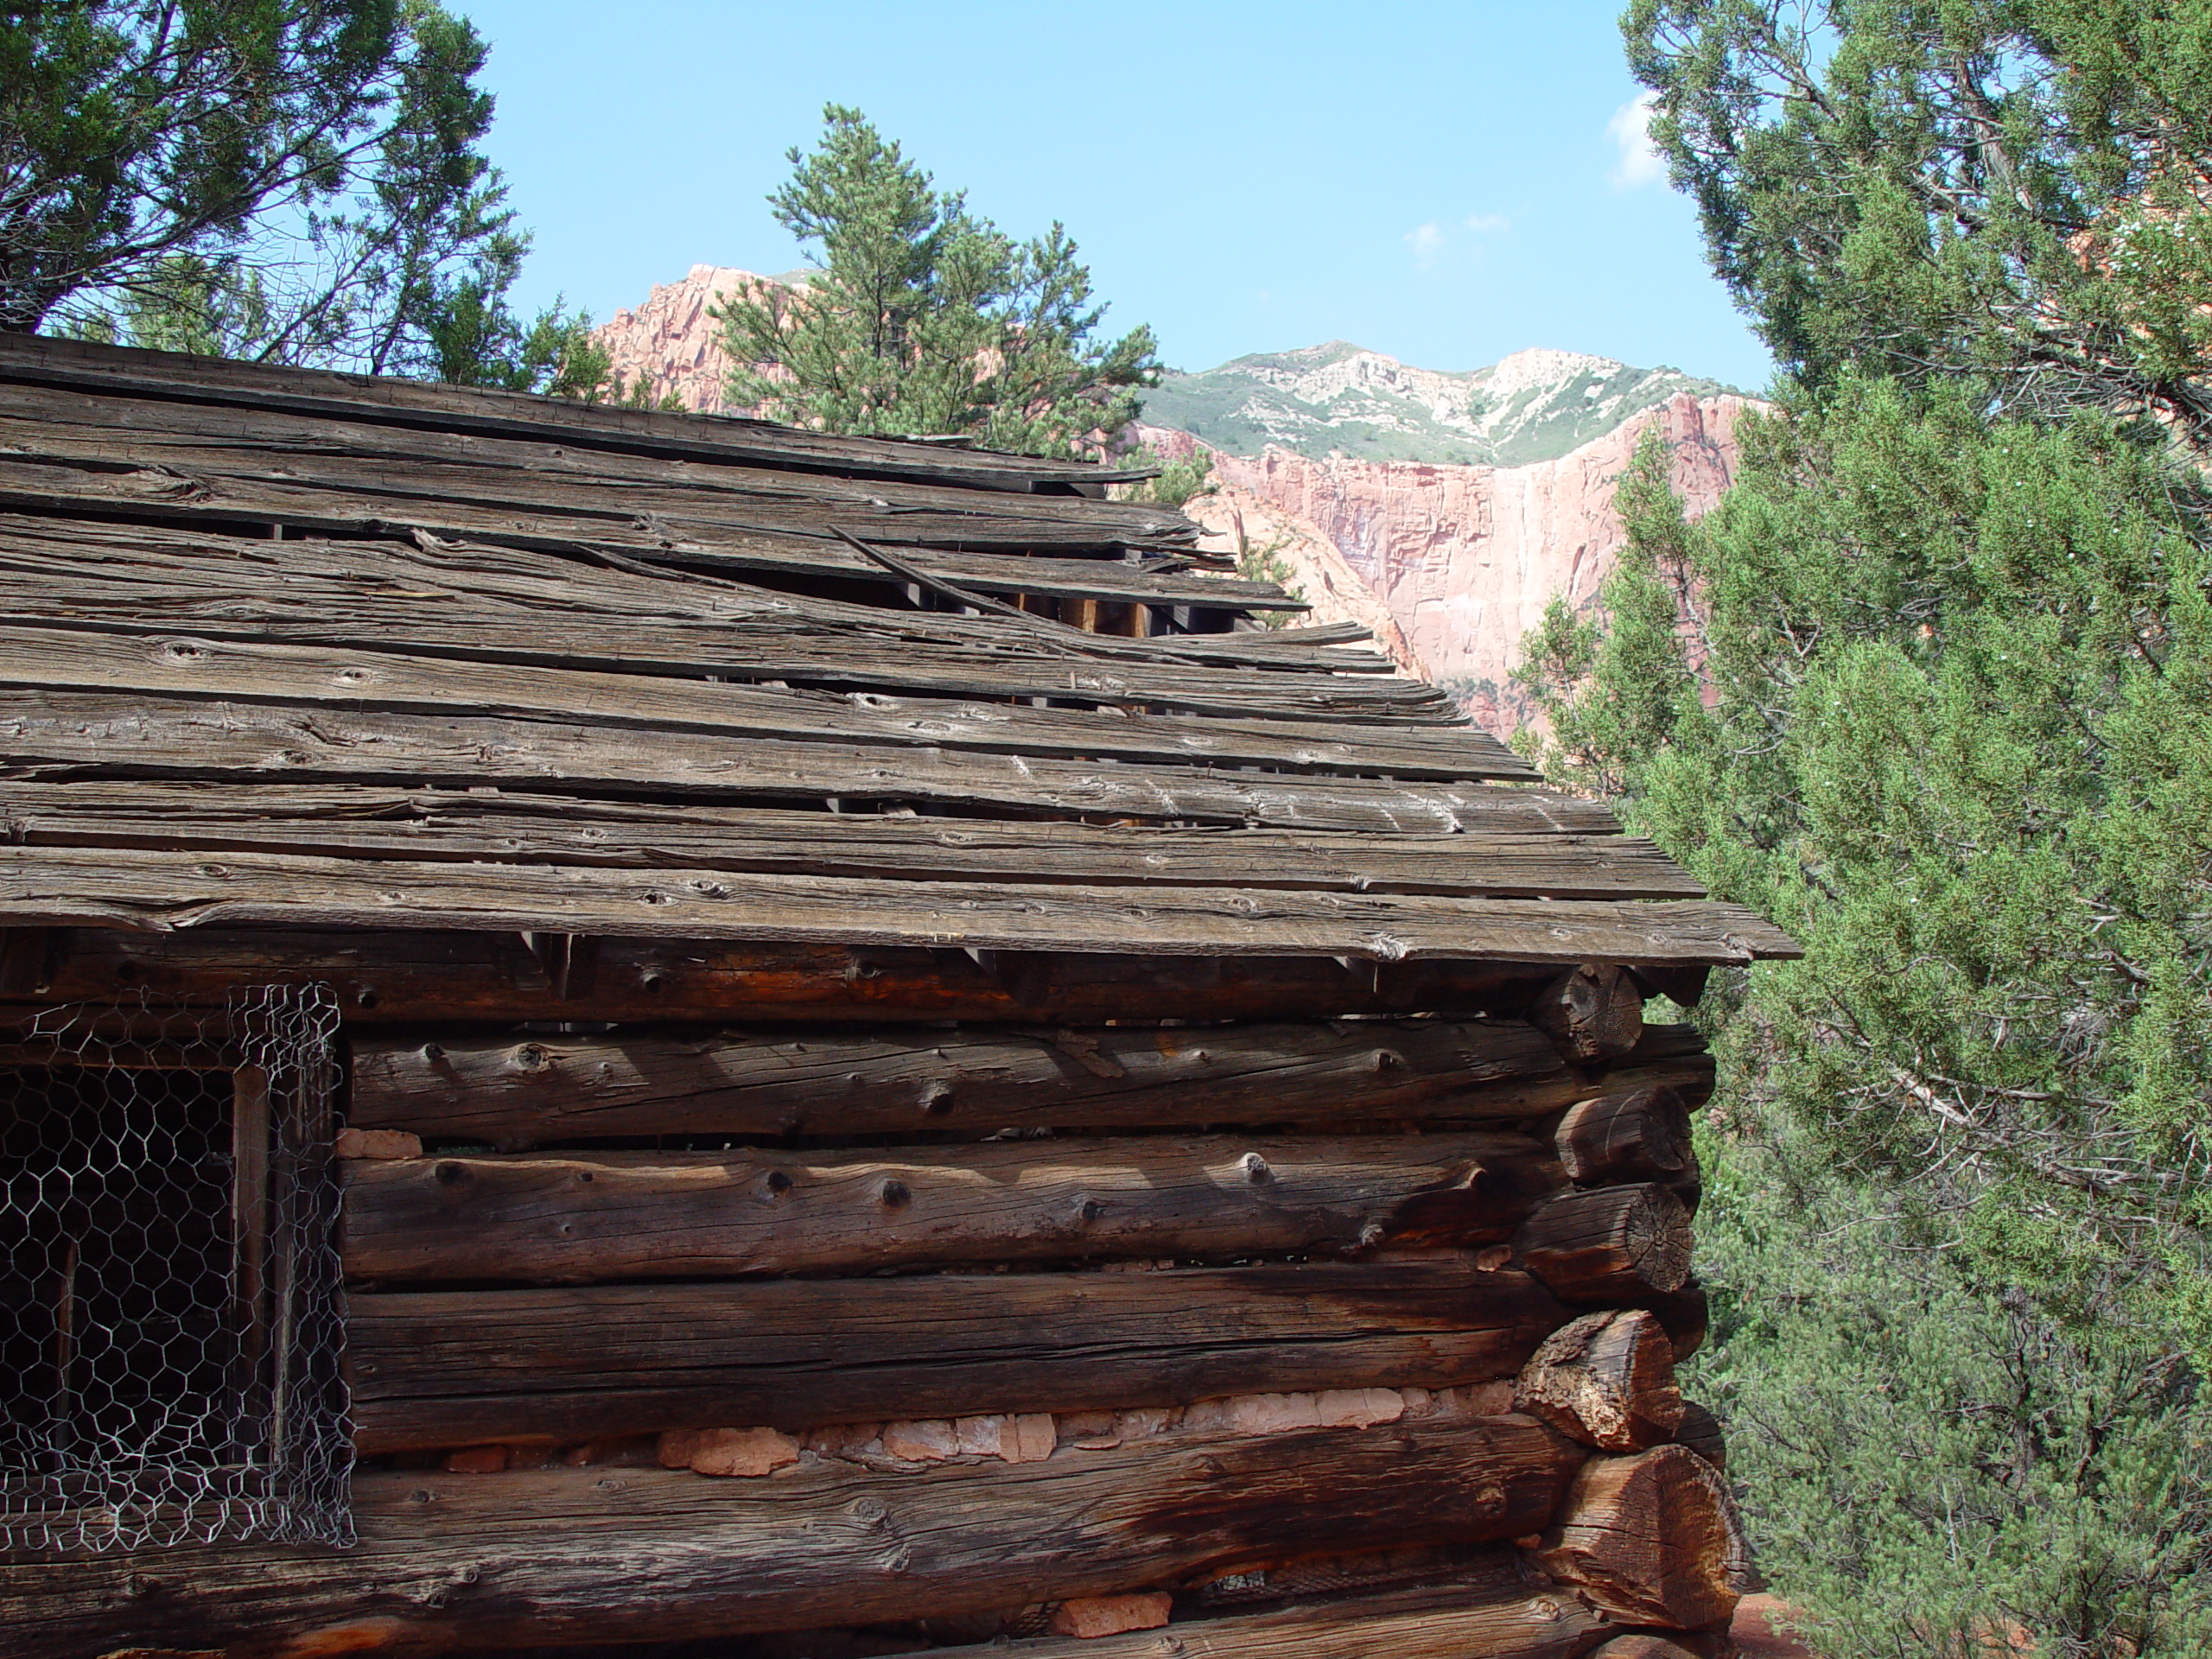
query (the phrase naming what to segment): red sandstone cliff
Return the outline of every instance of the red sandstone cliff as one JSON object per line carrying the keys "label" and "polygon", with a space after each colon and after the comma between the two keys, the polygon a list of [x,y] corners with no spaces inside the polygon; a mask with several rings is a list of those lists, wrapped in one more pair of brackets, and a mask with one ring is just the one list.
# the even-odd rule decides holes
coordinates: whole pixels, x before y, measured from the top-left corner
{"label": "red sandstone cliff", "polygon": [[[1673,454],[1675,486],[1694,514],[1707,510],[1733,480],[1738,456],[1734,429],[1747,401],[1738,395],[1679,392],[1557,459],[1509,466],[1313,458],[1271,445],[1255,456],[1216,452],[1217,491],[1185,508],[1210,531],[1210,547],[1268,549],[1287,564],[1320,620],[1359,620],[1408,671],[1454,685],[1482,722],[1503,736],[1523,721],[1527,707],[1509,683],[1519,643],[1557,594],[1579,608],[1592,604],[1625,537],[1612,498],[1643,433],[1656,424]],[[658,286],[637,309],[620,312],[596,334],[626,380],[643,372],[658,395],[674,390],[691,409],[719,410],[728,363],[707,308],[753,275],[699,264],[679,283]],[[1146,427],[1139,435],[1168,454],[1187,454],[1196,441],[1183,430]],[[1603,360],[1561,357],[1573,368]]]}

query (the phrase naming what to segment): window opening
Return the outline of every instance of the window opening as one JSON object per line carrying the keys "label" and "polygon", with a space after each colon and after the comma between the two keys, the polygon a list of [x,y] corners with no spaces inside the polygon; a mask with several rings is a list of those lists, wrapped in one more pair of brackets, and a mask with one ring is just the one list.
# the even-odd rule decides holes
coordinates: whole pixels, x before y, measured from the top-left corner
{"label": "window opening", "polygon": [[350,1449],[340,1362],[343,1319],[331,1147],[338,1005],[327,987],[242,988],[217,1008],[77,1004],[0,1033],[0,1547],[30,1551],[130,1549],[231,1539],[351,1543]]}

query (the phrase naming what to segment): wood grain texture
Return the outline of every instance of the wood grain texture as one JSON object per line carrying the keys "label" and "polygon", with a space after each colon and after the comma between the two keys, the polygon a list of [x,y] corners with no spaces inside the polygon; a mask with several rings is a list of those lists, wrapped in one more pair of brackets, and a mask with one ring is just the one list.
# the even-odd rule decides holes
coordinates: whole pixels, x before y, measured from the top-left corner
{"label": "wood grain texture", "polygon": [[653,804],[532,794],[270,784],[240,791],[207,783],[89,781],[61,785],[0,782],[0,832],[16,844],[197,851],[262,851],[360,858],[726,870],[915,879],[1004,876],[1098,885],[1236,886],[1503,897],[1701,898],[1702,889],[1649,843],[1624,835],[1569,833],[1554,827],[1557,803],[1534,791],[1498,787],[1496,800],[1456,836],[1350,836],[1336,832],[891,816]]}
{"label": "wood grain texture", "polygon": [[1692,1244],[1689,1213],[1672,1192],[1656,1185],[1637,1184],[1562,1194],[1546,1202],[1524,1224],[1515,1243],[1518,1257],[1560,1295],[1569,1301],[1636,1302],[1651,1294],[1679,1292],[1688,1281]]}
{"label": "wood grain texture", "polygon": [[[0,688],[0,753],[12,774],[29,781],[136,778],[202,780],[228,786],[269,782],[404,784],[652,798],[676,802],[765,800],[784,805],[836,799],[848,811],[910,805],[1012,816],[1032,814],[1450,836],[1497,804],[1483,783],[1403,784],[1365,778],[1128,763],[673,732],[550,717],[525,719],[355,709],[336,701],[312,709],[251,702]],[[1585,827],[1608,820],[1594,807],[1570,816]]]}
{"label": "wood grain texture", "polygon": [[379,543],[299,542],[273,567],[262,543],[100,524],[62,532],[19,517],[0,517],[0,613],[15,621],[221,639],[352,647],[588,671],[938,696],[1038,699],[1056,704],[1332,722],[1408,721],[1446,728],[1466,725],[1457,706],[1431,687],[1344,665],[1341,672],[1211,644],[1145,653],[1096,649],[1084,640],[987,629],[981,620],[851,604],[721,582],[703,584],[601,571],[575,560],[454,547],[435,553]]}
{"label": "wood grain texture", "polygon": [[495,1038],[399,1033],[355,1038],[351,1111],[353,1124],[509,1147],[666,1135],[897,1135],[925,1128],[974,1135],[1007,1129],[1193,1127],[1214,1123],[1354,1124],[1408,1120],[1527,1116],[1533,1104],[1583,1087],[1545,1041],[1523,1024],[1443,1021],[1278,1024],[1211,1028],[820,1032]]}
{"label": "wood grain texture", "polygon": [[[111,999],[118,987],[161,1001],[215,1001],[237,984],[330,984],[353,1027],[538,1021],[556,1007],[563,1020],[613,1023],[773,1021],[830,1025],[978,1021],[1081,1026],[1121,1021],[1318,1019],[1439,1011],[1468,1014],[1514,1007],[1548,972],[1541,965],[1447,962],[1342,964],[1328,958],[1258,957],[1235,959],[977,953],[902,946],[861,950],[791,944],[759,945],[697,940],[596,939],[592,982],[559,999],[543,967],[517,935],[414,930],[200,930],[130,933],[92,928],[56,928],[24,1013],[56,1001]],[[1656,1081],[1709,1091],[1713,1062],[1694,1044],[1606,1077],[1624,1088]],[[1580,1093],[1554,1093],[1531,1113],[1561,1109]]]}
{"label": "wood grain texture", "polygon": [[1090,1638],[1052,1637],[931,1649],[933,1659],[1160,1659],[1170,1655],[1196,1659],[1576,1659],[1615,1628],[1578,1599],[1516,1569],[1518,1558],[1508,1556],[1488,1573],[1378,1594],[1314,1600],[1270,1611],[1175,1622],[1165,1629]]}
{"label": "wood grain texture", "polygon": [[508,1290],[355,1293],[349,1300],[347,1356],[357,1444],[365,1452],[531,1438],[571,1440],[679,1427],[765,1425],[787,1429],[884,1419],[1173,1405],[1232,1394],[1392,1386],[1452,1387],[1512,1376],[1567,1313],[1529,1276],[1440,1260],[1397,1263],[821,1279]]}
{"label": "wood grain texture", "polygon": [[526,438],[626,453],[890,479],[911,479],[1022,494],[1145,476],[1144,471],[1118,474],[1085,462],[1051,461],[895,439],[844,437],[760,421],[682,415],[406,380],[263,365],[244,361],[151,352],[44,336],[11,335],[0,343],[0,378],[18,384],[181,404],[325,416],[350,423],[428,429],[491,437]]}
{"label": "wood grain texture", "polygon": [[1442,957],[1537,963],[1598,956],[1660,962],[1750,963],[1773,931],[1750,911],[1711,902],[1554,901],[1205,887],[1118,887],[840,879],[766,873],[355,860],[250,852],[220,855],[71,847],[0,848],[0,910],[16,925],[100,926],[165,931],[200,926],[378,928],[401,918],[421,927],[501,931],[544,930],[597,936],[1042,951],[1094,951],[1145,956],[1308,956],[1398,961]]}
{"label": "wood grain texture", "polygon": [[1292,722],[1033,709],[1024,704],[830,694],[364,649],[0,625],[0,685],[26,690],[236,701],[446,717],[575,720],[591,726],[759,741],[959,751],[1053,759],[1243,766],[1440,782],[1535,778],[1535,771],[1487,734],[1469,728],[1389,724],[1352,742],[1329,730]]}
{"label": "wood grain texture", "polygon": [[490,1477],[363,1473],[353,1482],[359,1545],[346,1552],[263,1545],[0,1566],[0,1610],[16,1659],[73,1659],[118,1648],[225,1645],[230,1659],[303,1659],[344,1651],[416,1654],[800,1630],[982,1611],[1038,1599],[1112,1592],[1306,1553],[1416,1541],[1501,1542],[1543,1524],[1581,1459],[1580,1449],[1528,1419],[1504,1417],[1432,1430],[1416,1425],[1133,1446],[1018,1465],[945,1466],[910,1475],[871,1475],[823,1463],[774,1480],[715,1481],[678,1471],[588,1469]]}
{"label": "wood grain texture", "polygon": [[1552,1575],[1573,1586],[1624,1623],[1691,1630],[1727,1621],[1748,1584],[1748,1551],[1732,1499],[1720,1474],[1710,1463],[1682,1446],[1662,1446],[1632,1457],[1594,1459],[1578,1473],[1554,1524],[1533,1557]]}
{"label": "wood grain texture", "polygon": [[1587,1183],[1646,1179],[1666,1182],[1696,1179],[1698,1173],[1687,1105],[1675,1091],[1660,1088],[1605,1095],[1580,1103],[1563,1116],[1553,1136],[1559,1155],[1575,1181]]}
{"label": "wood grain texture", "polygon": [[512,1157],[447,1155],[351,1163],[345,1179],[343,1254],[348,1277],[389,1281],[514,1280],[537,1283],[832,1273],[969,1263],[1347,1255],[1377,1248],[1482,1245],[1508,1238],[1534,1203],[1565,1185],[1564,1172],[1533,1137],[1496,1132],[1382,1138],[1251,1135],[1025,1141],[810,1153],[608,1153]]}

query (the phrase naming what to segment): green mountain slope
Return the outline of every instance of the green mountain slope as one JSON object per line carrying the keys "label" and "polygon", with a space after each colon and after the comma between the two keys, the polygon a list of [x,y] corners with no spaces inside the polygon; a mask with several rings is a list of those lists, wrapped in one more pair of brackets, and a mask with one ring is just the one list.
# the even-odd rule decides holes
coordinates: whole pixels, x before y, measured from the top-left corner
{"label": "green mountain slope", "polygon": [[1732,389],[1669,369],[1642,370],[1592,355],[1547,350],[1520,352],[1488,368],[1457,374],[1420,370],[1341,340],[1296,351],[1248,355],[1203,373],[1170,375],[1145,399],[1145,423],[1187,431],[1224,454],[1256,454],[1269,443],[1316,459],[1335,454],[1362,460],[1511,466],[1555,459],[1615,429],[1636,413],[1684,391],[1701,397]]}

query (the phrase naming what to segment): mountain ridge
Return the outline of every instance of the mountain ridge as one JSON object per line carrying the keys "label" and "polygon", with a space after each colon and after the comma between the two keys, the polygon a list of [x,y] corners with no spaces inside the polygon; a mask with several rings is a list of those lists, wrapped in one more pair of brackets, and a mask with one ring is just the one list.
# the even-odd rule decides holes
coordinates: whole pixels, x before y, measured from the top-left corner
{"label": "mountain ridge", "polygon": [[1739,395],[1721,383],[1667,367],[1641,369],[1593,354],[1537,346],[1512,353],[1492,365],[1464,372],[1427,370],[1339,339],[1284,352],[1248,353],[1207,371],[1171,373],[1145,397],[1145,424],[1188,432],[1217,453],[1255,457],[1271,445],[1308,458],[1511,467],[1558,460],[1675,396]]}
{"label": "mountain ridge", "polygon": [[[1422,370],[1341,340],[1289,352],[1253,353],[1198,374],[1174,374],[1149,396],[1133,439],[1174,459],[1203,447],[1213,453],[1213,489],[1186,505],[1219,551],[1264,550],[1285,563],[1320,621],[1358,621],[1406,671],[1446,684],[1484,727],[1504,737],[1535,715],[1510,677],[1522,638],[1555,595],[1586,612],[1627,538],[1612,497],[1643,433],[1656,431],[1668,453],[1673,485],[1692,514],[1707,510],[1734,480],[1737,422],[1751,401],[1723,385],[1669,368],[1641,370],[1593,354],[1534,347],[1468,372]],[[790,280],[702,264],[595,331],[626,385],[642,378],[654,398],[672,392],[693,410],[722,412],[729,367],[711,309],[745,286]]]}

